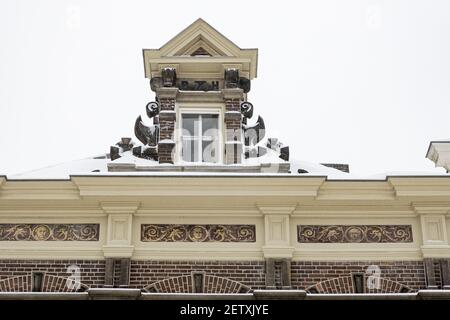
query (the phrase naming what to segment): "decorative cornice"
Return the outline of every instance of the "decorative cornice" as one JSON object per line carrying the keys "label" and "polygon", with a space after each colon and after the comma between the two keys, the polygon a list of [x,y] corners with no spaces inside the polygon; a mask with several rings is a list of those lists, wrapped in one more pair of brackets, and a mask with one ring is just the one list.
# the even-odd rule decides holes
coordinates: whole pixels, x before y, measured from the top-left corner
{"label": "decorative cornice", "polygon": [[421,250],[416,248],[405,248],[399,247],[391,248],[388,244],[384,245],[377,244],[376,247],[371,248],[365,247],[360,249],[348,247],[356,244],[337,244],[333,246],[320,249],[315,244],[312,248],[308,248],[309,245],[304,245],[293,253],[293,261],[368,261],[379,260],[377,261],[420,260],[423,258]]}
{"label": "decorative cornice", "polygon": [[102,247],[103,251],[104,257],[118,257],[123,258],[132,257],[134,249],[134,246],[128,245],[106,245]]}
{"label": "decorative cornice", "polygon": [[420,198],[428,200],[435,200],[441,198],[447,199],[450,195],[450,176],[419,176],[415,177],[411,176],[390,176],[387,180],[394,188],[396,198]]}
{"label": "decorative cornice", "polygon": [[80,195],[84,197],[91,196],[109,196],[113,197],[120,196],[124,197],[128,196],[141,197],[154,196],[152,197],[165,196],[177,197],[182,196],[194,196],[207,197],[211,196],[222,197],[234,196],[239,197],[261,196],[268,197],[315,197],[325,177],[310,177],[306,178],[275,176],[216,176],[212,177],[204,176],[159,176],[106,176],[100,177],[90,176],[72,176],[73,180],[80,190]]}
{"label": "decorative cornice", "polygon": [[0,187],[0,201],[5,200],[47,200],[76,200],[80,198],[77,188],[72,181],[66,180],[62,181],[56,180],[6,180]]}

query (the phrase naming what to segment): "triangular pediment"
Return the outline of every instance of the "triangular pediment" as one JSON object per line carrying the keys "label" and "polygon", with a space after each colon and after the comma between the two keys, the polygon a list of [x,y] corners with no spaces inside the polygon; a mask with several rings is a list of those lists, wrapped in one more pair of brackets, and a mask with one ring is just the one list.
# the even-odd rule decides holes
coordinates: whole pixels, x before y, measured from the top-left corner
{"label": "triangular pediment", "polygon": [[190,54],[192,56],[212,56],[212,54],[211,54],[206,50],[202,47],[200,47],[202,46],[198,47],[195,51]]}
{"label": "triangular pediment", "polygon": [[[181,69],[177,70],[177,74],[181,72],[192,74],[192,68],[186,64],[184,68],[180,63],[200,63],[206,68],[205,62],[209,63],[221,63],[222,65],[235,66],[239,68],[244,75],[251,79],[256,78],[257,57],[258,49],[241,49],[235,44],[202,19],[199,18],[165,44],[159,49],[143,49],[146,77],[150,78],[159,73],[159,69],[165,65],[179,66]],[[209,62],[208,58],[213,59]],[[220,73],[224,71],[216,71]]]}
{"label": "triangular pediment", "polygon": [[193,23],[182,31],[168,42],[160,48],[161,56],[180,56],[191,55],[191,53],[196,51],[199,47],[203,47],[211,56],[222,56],[235,57],[240,55],[241,49],[202,19],[198,19]]}

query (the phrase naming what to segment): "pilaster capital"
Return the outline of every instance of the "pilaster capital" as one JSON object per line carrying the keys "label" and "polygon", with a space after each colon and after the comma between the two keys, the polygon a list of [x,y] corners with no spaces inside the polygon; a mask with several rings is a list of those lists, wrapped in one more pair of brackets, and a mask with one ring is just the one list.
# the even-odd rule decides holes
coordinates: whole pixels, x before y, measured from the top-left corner
{"label": "pilaster capital", "polygon": [[243,100],[244,98],[244,93],[242,89],[238,88],[226,88],[221,90],[222,94],[224,99],[238,99]]}
{"label": "pilaster capital", "polygon": [[415,202],[417,203],[412,203],[412,206],[414,210],[417,215],[445,215],[449,216],[450,214],[450,202],[426,203],[419,203]]}
{"label": "pilaster capital", "polygon": [[138,209],[141,203],[137,202],[101,202],[100,205],[104,212],[108,214],[135,214]]}
{"label": "pilaster capital", "polygon": [[258,210],[264,215],[290,215],[295,211],[296,207],[296,205],[286,206],[271,206],[261,205],[257,205]]}
{"label": "pilaster capital", "polygon": [[156,92],[156,96],[159,98],[171,98],[175,99],[177,96],[179,92],[179,89],[176,87],[160,87],[162,88],[158,88]]}

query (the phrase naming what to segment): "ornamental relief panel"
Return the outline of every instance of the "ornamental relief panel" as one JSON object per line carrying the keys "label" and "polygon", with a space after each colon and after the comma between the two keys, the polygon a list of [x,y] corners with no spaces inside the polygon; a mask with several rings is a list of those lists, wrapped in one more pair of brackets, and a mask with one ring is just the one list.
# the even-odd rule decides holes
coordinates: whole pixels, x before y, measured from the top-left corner
{"label": "ornamental relief panel", "polygon": [[228,225],[206,224],[201,225],[187,224],[180,225],[174,224],[141,224],[141,241],[146,242],[256,242],[255,225]]}
{"label": "ornamental relief panel", "polygon": [[0,224],[0,241],[99,241],[99,224]]}
{"label": "ornamental relief panel", "polygon": [[297,225],[297,238],[299,243],[404,243],[413,242],[412,229],[411,225]]}

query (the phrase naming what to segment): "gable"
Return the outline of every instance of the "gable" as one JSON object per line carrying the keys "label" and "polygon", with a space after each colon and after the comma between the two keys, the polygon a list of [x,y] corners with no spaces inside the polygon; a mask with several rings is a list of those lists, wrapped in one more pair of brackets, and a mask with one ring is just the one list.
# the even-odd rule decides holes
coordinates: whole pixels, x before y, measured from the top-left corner
{"label": "gable", "polygon": [[187,75],[192,74],[192,69],[202,70],[203,74],[210,73],[214,70],[214,77],[223,74],[223,70],[224,66],[230,66],[238,68],[243,75],[251,80],[256,77],[257,65],[257,49],[242,49],[227,38],[202,19],[198,19],[165,44],[159,49],[143,49],[145,74],[147,78],[151,78],[155,76],[159,76],[161,68],[165,66],[177,66],[177,74],[183,74]]}

